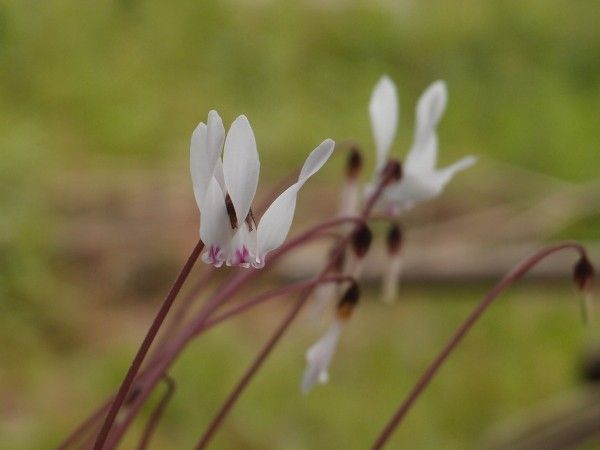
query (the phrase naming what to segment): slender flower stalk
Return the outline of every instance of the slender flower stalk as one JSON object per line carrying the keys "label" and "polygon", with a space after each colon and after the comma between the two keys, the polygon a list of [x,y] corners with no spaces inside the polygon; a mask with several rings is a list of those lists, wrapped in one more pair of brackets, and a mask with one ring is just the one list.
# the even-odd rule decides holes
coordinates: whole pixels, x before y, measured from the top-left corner
{"label": "slender flower stalk", "polygon": [[394,303],[397,297],[399,284],[403,266],[403,257],[402,250],[403,232],[399,224],[393,222],[388,231],[386,238],[387,256],[387,260],[383,275],[383,281],[382,298],[384,302],[390,304]]}
{"label": "slender flower stalk", "polygon": [[[208,444],[248,384],[295,319],[310,296],[315,286],[311,286],[304,291],[272,335],[267,341],[255,359],[247,369],[208,426],[196,447],[197,450],[205,448]],[[338,262],[338,258],[352,239],[354,231],[360,228],[370,215],[375,204],[384,190],[390,182],[397,180],[400,175],[400,166],[396,161],[391,161],[383,168],[381,180],[368,199],[360,217],[361,221],[355,226],[355,230],[349,233],[341,240],[326,266],[322,269],[317,279],[325,278],[326,274]]]}
{"label": "slender flower stalk", "polygon": [[[249,270],[238,273],[234,278],[218,289],[216,294],[201,308],[197,315],[186,327],[181,333],[169,342],[159,356],[157,360],[150,362],[147,373],[140,377],[141,392],[132,404],[128,405],[127,414],[124,420],[114,427],[107,441],[106,449],[111,449],[115,447],[139,412],[155,386],[161,379],[164,373],[188,343],[204,331],[205,323],[211,315],[249,281],[261,273],[256,270]],[[349,223],[362,223],[363,217],[345,217],[333,219],[320,224],[308,230],[289,240],[270,255],[267,264],[272,265],[282,256],[330,229]]]}
{"label": "slender flower stalk", "polygon": [[155,338],[171,307],[180,290],[204,247],[204,243],[199,240],[182,269],[171,289],[158,312],[141,345],[127,373],[111,406],[95,442],[94,446],[94,450],[101,450],[105,443],[112,425],[129,391],[149,349]]}
{"label": "slender flower stalk", "polygon": [[[438,355],[419,379],[403,402],[380,433],[372,446],[372,450],[382,449],[397,428],[449,356],[458,346],[473,326],[499,295],[508,287],[518,281],[534,267],[549,256],[555,253],[565,250],[575,250],[582,258],[587,260],[585,250],[579,243],[567,242],[543,248],[520,263],[513,269],[488,293],[459,327]],[[590,276],[585,276],[585,280],[590,280]]]}

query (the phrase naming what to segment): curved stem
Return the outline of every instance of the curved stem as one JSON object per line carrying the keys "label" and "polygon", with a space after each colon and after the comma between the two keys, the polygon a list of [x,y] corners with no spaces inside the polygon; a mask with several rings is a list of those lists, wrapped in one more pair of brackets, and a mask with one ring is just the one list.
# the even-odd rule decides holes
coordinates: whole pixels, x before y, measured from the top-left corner
{"label": "curved stem", "polygon": [[[310,294],[316,285],[325,278],[327,273],[334,267],[338,258],[350,241],[355,230],[363,224],[371,213],[374,206],[388,183],[392,181],[394,174],[390,169],[386,171],[375,191],[367,201],[361,215],[354,220],[355,226],[338,243],[328,261],[316,277],[317,283],[311,284],[303,291],[298,300],[262,348],[256,358],[246,370],[204,432],[195,449],[200,450],[206,447],[248,384],[295,319],[308,299]],[[332,221],[345,220],[343,218]]]}
{"label": "curved stem", "polygon": [[519,280],[529,271],[541,261],[550,255],[566,249],[576,250],[581,256],[585,255],[585,250],[580,244],[568,242],[545,247],[520,263],[503,278],[483,299],[459,327],[438,355],[419,379],[406,398],[381,432],[372,446],[372,450],[378,450],[382,448],[405,417],[415,402],[426,388],[448,357],[457,347],[465,336],[502,291]]}
{"label": "curved stem", "polygon": [[332,276],[321,279],[300,282],[260,294],[247,301],[229,309],[229,310],[206,322],[200,331],[203,332],[230,318],[240,314],[247,310],[273,298],[293,293],[304,288],[312,287],[313,288],[320,284],[331,283],[350,282],[355,280],[351,276],[340,275],[338,276]]}
{"label": "curved stem", "polygon": [[119,410],[122,405],[147,353],[171,307],[177,295],[204,247],[204,243],[199,239],[193,250],[164,301],[146,335],[124,379],[114,400],[98,435],[94,446],[94,450],[101,450],[104,446],[111,427]]}
{"label": "curved stem", "polygon": [[[113,448],[124,434],[155,386],[160,380],[162,375],[183,349],[190,340],[197,336],[204,326],[205,321],[249,280],[261,273],[261,270],[243,270],[236,277],[217,290],[216,294],[203,306],[194,319],[176,338],[166,344],[160,355],[157,355],[157,360],[150,363],[148,375],[144,377],[142,391],[134,403],[128,407],[128,413],[125,419],[110,433],[110,437],[107,442],[107,448]],[[267,260],[267,265],[271,266],[283,255],[309,240],[319,236],[323,231],[336,226],[350,222],[362,223],[362,219],[358,217],[341,217],[318,225],[304,232],[287,242],[277,250],[273,252]]]}
{"label": "curved stem", "polygon": [[175,389],[175,382],[170,376],[166,375],[163,378],[167,386],[167,388],[160,401],[152,413],[144,430],[138,449],[141,450],[146,450],[149,444],[152,434],[156,428],[163,412],[174,393]]}

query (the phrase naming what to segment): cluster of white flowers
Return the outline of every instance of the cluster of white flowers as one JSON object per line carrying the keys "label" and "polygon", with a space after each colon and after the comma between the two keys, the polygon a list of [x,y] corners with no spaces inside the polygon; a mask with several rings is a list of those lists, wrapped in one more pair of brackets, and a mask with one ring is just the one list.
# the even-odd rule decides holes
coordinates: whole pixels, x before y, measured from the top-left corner
{"label": "cluster of white flowers", "polygon": [[[417,103],[413,144],[403,162],[403,172],[401,180],[389,186],[383,194],[381,203],[386,213],[396,215],[413,207],[416,203],[431,199],[438,196],[456,173],[473,165],[476,161],[473,156],[467,156],[442,169],[436,169],[438,148],[437,127],[446,107],[447,101],[447,89],[444,81],[436,81],[425,90]],[[367,185],[366,194],[370,193],[379,178],[381,169],[386,163],[397,128],[399,112],[397,91],[395,85],[387,76],[383,76],[376,85],[371,96],[369,107],[370,119],[375,142],[377,161],[373,182]]]}
{"label": "cluster of white flowers", "polygon": [[[257,188],[260,166],[255,137],[247,118],[243,115],[234,120],[226,136],[221,117],[214,111],[210,111],[206,124],[200,123],[193,133],[191,141],[191,172],[195,196],[201,214],[200,235],[205,245],[202,260],[217,267],[223,265],[260,268],[264,266],[266,255],[284,242],[292,223],[298,192],[305,182],[323,166],[333,152],[334,142],[328,138],[311,152],[304,164],[297,181],[274,200],[257,225],[251,206]],[[403,163],[402,177],[384,190],[376,207],[392,217],[411,208],[417,203],[437,197],[456,173],[471,166],[475,161],[474,156],[468,156],[442,169],[436,168],[438,147],[437,126],[444,112],[447,101],[447,90],[444,81],[435,81],[421,96],[417,105],[413,143]],[[368,109],[375,143],[376,166],[372,181],[365,186],[365,196],[369,197],[380,182],[396,134],[399,117],[397,89],[388,76],[383,76],[376,85],[371,96]],[[351,314],[338,314],[325,335],[306,352],[307,366],[301,386],[303,392],[307,392],[316,382],[325,383],[328,378],[328,368],[345,322]],[[356,178],[354,174],[347,184],[348,192],[342,196],[341,212],[347,214],[356,210],[358,201]],[[395,270],[388,278],[388,291],[395,295],[391,285],[397,281],[401,268],[400,251],[390,252],[391,260],[388,265]]]}

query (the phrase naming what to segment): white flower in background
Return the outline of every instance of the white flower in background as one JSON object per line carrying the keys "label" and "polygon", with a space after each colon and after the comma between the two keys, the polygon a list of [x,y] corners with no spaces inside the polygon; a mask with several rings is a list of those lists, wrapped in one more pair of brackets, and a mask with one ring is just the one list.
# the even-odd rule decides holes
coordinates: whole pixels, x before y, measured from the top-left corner
{"label": "white flower in background", "polygon": [[219,268],[223,264],[247,267],[251,265],[258,268],[264,266],[266,255],[283,243],[289,231],[294,216],[297,194],[306,181],[322,167],[333,152],[334,143],[330,138],[324,141],[310,153],[303,166],[297,182],[284,191],[266,210],[257,226],[252,213],[251,204],[257,189],[260,165],[256,142],[251,126],[245,116],[239,116],[232,124],[226,136],[221,118],[215,111],[209,111],[207,124],[200,123],[192,134],[190,153],[190,166],[195,197],[201,214],[200,236],[205,244],[202,260]]}
{"label": "white flower in background", "polygon": [[342,328],[342,323],[339,319],[335,319],[330,326],[325,334],[312,346],[307,350],[306,355],[307,367],[304,373],[300,388],[303,394],[307,394],[314,384],[318,383],[323,384],[327,383],[329,379],[328,370],[330,364],[338,343]]}
{"label": "white flower in background", "polygon": [[335,316],[330,326],[324,335],[312,346],[306,351],[306,359],[307,365],[300,386],[301,391],[306,394],[316,383],[326,384],[329,378],[328,370],[339,340],[343,326],[351,317],[359,299],[360,294],[360,290],[356,282],[353,282],[350,287],[346,290],[336,307]]}
{"label": "white flower in background", "polygon": [[[417,103],[414,142],[403,163],[403,174],[401,180],[387,187],[382,199],[383,206],[389,212],[395,214],[412,207],[416,203],[437,197],[456,173],[473,165],[475,161],[474,156],[468,156],[442,169],[436,169],[438,145],[436,127],[445,109],[447,101],[447,90],[444,81],[436,81],[427,88]],[[387,76],[383,76],[375,86],[369,104],[369,112],[376,148],[377,164],[374,180],[367,188],[367,194],[371,192],[387,159],[392,142],[395,136],[398,122],[398,101],[396,89],[393,83]]]}

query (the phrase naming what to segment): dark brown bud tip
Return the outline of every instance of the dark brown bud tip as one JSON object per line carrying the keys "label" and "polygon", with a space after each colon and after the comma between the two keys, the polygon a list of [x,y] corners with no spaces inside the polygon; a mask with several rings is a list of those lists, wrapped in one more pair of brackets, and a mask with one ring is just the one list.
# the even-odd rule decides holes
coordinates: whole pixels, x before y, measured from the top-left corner
{"label": "dark brown bud tip", "polygon": [[360,288],[356,282],[352,282],[350,286],[345,292],[339,301],[337,305],[337,311],[338,317],[344,320],[348,319],[351,315],[354,308],[357,304],[359,300],[360,296]]}
{"label": "dark brown bud tip", "polygon": [[591,263],[584,254],[579,260],[574,267],[573,274],[573,279],[576,284],[580,290],[588,289],[593,280],[594,276],[594,269]]}
{"label": "dark brown bud tip", "polygon": [[372,233],[368,226],[363,224],[362,226],[355,231],[352,237],[352,246],[355,253],[357,257],[362,258],[365,256],[369,249],[372,241]]}
{"label": "dark brown bud tip", "polygon": [[392,223],[388,231],[387,237],[386,242],[387,240],[387,245],[388,253],[393,254],[398,253],[401,249],[403,241],[403,231],[401,226],[397,223]]}
{"label": "dark brown bud tip", "polygon": [[382,174],[384,176],[390,176],[390,181],[393,182],[399,181],[402,177],[403,173],[402,166],[400,162],[396,160],[389,160],[383,169]]}
{"label": "dark brown bud tip", "polygon": [[357,147],[353,146],[349,150],[346,163],[346,174],[349,179],[355,179],[360,174],[363,164],[363,159],[361,151]]}

